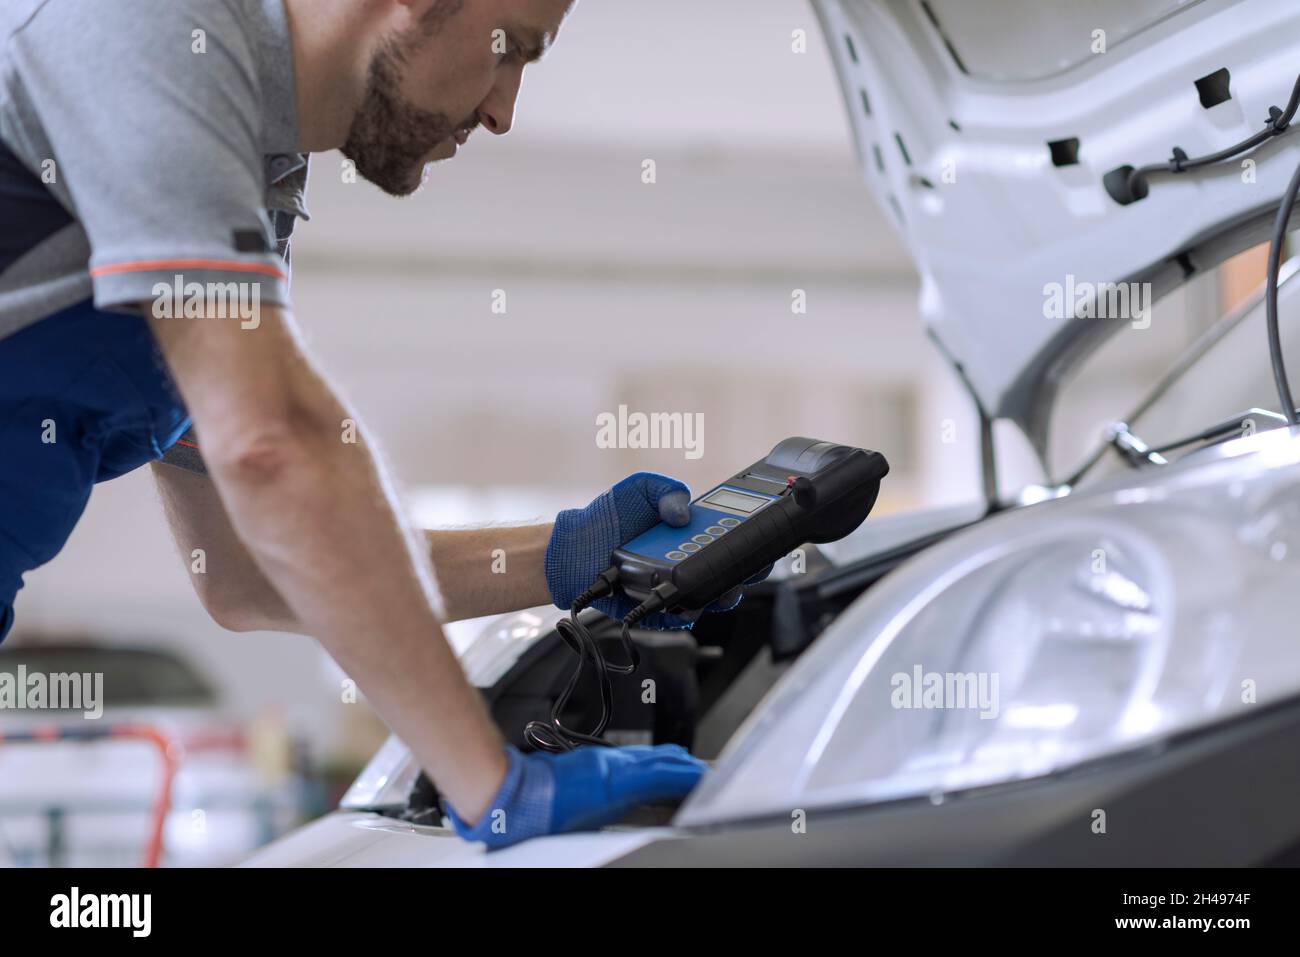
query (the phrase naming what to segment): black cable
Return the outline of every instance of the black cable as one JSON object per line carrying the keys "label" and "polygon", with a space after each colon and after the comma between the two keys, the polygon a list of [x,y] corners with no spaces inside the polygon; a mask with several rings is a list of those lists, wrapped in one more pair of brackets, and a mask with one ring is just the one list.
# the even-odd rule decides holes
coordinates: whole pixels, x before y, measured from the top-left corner
{"label": "black cable", "polygon": [[1192,158],[1179,148],[1175,148],[1171,159],[1161,163],[1151,164],[1132,171],[1127,180],[1128,195],[1136,199],[1147,195],[1148,189],[1147,177],[1157,173],[1182,173],[1192,169],[1213,165],[1255,149],[1267,141],[1287,131],[1300,106],[1300,76],[1298,76],[1285,109],[1270,107],[1270,115],[1263,129],[1239,143],[1212,154]]}
{"label": "black cable", "polygon": [[[1266,293],[1267,329],[1272,370],[1283,413],[1291,426],[1300,425],[1300,415],[1297,411],[1286,370],[1280,335],[1278,308],[1278,287],[1280,270],[1290,218],[1300,189],[1300,166],[1298,166],[1287,188],[1276,217],[1271,238]],[[1269,117],[1264,128],[1238,144],[1208,155],[1192,158],[1179,148],[1174,149],[1172,158],[1167,162],[1145,166],[1131,172],[1126,181],[1129,198],[1134,199],[1148,195],[1147,177],[1156,173],[1182,173],[1189,170],[1216,164],[1257,148],[1267,141],[1286,132],[1300,107],[1300,76],[1298,76],[1285,109],[1270,106]]]}
{"label": "black cable", "polygon": [[[553,704],[550,722],[533,720],[524,729],[524,739],[536,749],[557,753],[573,750],[579,743],[603,745],[605,741],[599,737],[605,731],[612,709],[612,690],[607,673],[608,666],[597,643],[577,616],[581,609],[576,602],[569,619],[561,620],[556,627],[557,632],[567,645],[578,654],[578,661],[565,687]],[[561,716],[584,673],[588,658],[592,661],[599,683],[601,707],[600,718],[589,734],[569,728],[562,723]]]}
{"label": "black cable", "polygon": [[[640,654],[631,638],[630,630],[633,625],[664,607],[671,594],[671,586],[660,586],[653,595],[623,619],[620,637],[627,660],[624,665],[607,661],[586,625],[578,619],[579,613],[593,601],[611,592],[617,580],[618,570],[612,567],[601,574],[597,582],[574,602],[569,618],[561,620],[556,627],[558,635],[578,656],[578,662],[566,686],[553,704],[550,722],[533,720],[524,728],[524,737],[527,743],[540,750],[557,753],[573,750],[580,744],[610,746],[602,736],[613,714],[613,694],[610,674],[631,675],[640,665]],[[596,725],[588,732],[581,732],[563,725],[560,717],[583,676],[588,659],[593,663],[600,690],[601,712]]]}
{"label": "black cable", "polygon": [[[524,740],[536,748],[554,753],[572,750],[578,741],[585,743],[604,743],[597,738],[605,729],[612,707],[612,691],[606,673],[607,665],[597,643],[579,617],[580,613],[595,600],[612,592],[618,577],[618,570],[612,567],[602,573],[588,590],[576,598],[570,610],[570,617],[557,623],[556,630],[560,637],[578,656],[578,662],[567,684],[553,705],[550,723],[534,720],[524,728]],[[592,660],[600,683],[601,703],[601,717],[590,735],[565,727],[561,721],[560,716],[581,679],[588,657]]]}
{"label": "black cable", "polygon": [[1278,289],[1280,268],[1285,249],[1286,236],[1293,208],[1300,190],[1300,166],[1298,166],[1285,192],[1275,220],[1271,239],[1266,290],[1266,314],[1270,356],[1275,383],[1283,413],[1292,427],[1300,424],[1284,362],[1279,325]]}

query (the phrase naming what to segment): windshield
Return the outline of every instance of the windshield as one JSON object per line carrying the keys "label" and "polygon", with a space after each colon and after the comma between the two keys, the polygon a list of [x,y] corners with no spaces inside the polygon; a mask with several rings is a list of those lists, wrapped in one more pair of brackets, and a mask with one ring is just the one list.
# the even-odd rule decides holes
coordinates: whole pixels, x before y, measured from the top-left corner
{"label": "windshield", "polygon": [[[1266,311],[1262,287],[1241,309],[1216,323],[1188,352],[1124,421],[1130,433],[1152,450],[1192,438],[1214,426],[1231,423],[1221,438],[1229,438],[1282,426],[1281,409],[1272,374],[1266,332]],[[1279,322],[1285,363],[1294,391],[1300,383],[1300,281],[1295,278],[1300,259],[1293,259],[1283,265],[1279,296]],[[1075,484],[1083,486],[1130,466],[1126,458],[1108,445],[1092,457]],[[1203,442],[1195,441],[1163,453],[1170,462],[1203,446]]]}

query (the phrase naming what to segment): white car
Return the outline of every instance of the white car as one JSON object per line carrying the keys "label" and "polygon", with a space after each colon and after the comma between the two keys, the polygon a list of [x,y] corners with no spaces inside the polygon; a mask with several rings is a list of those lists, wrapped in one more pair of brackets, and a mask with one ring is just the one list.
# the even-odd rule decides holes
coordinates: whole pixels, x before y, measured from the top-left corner
{"label": "white car", "polygon": [[305,786],[296,776],[286,781],[269,780],[256,763],[246,724],[235,720],[223,709],[220,692],[184,658],[164,648],[101,645],[78,640],[19,644],[0,650],[0,676],[11,681],[23,674],[102,675],[96,714],[87,719],[85,710],[0,710],[0,868],[20,866],[228,866],[306,817]]}
{"label": "white car", "polygon": [[[436,795],[397,739],[383,747],[335,813],[257,853],[250,864],[437,866],[811,864],[1229,865],[1300,861],[1300,631],[1300,433],[1279,395],[1264,296],[1215,325],[1135,410],[1118,408],[1110,441],[1073,474],[1052,475],[1047,450],[1060,388],[1110,336],[1150,321],[1150,303],[1270,237],[1300,153],[1289,123],[1299,99],[1300,6],[1288,0],[999,0],[813,0],[839,74],[867,186],[890,213],[921,274],[921,312],[936,344],[966,383],[983,421],[985,501],[975,507],[869,522],[807,569],[756,588],[736,614],[703,620],[694,635],[644,636],[654,670],[676,690],[650,713],[625,705],[617,740],[685,741],[716,764],[679,809],[651,810],[602,833],[548,837],[490,854],[444,829]],[[465,663],[509,737],[548,708],[568,665],[552,627],[559,611],[506,616],[471,648]],[[1045,486],[1000,499],[992,430],[995,419],[1018,427],[1051,476]],[[1300,286],[1285,267],[1280,290],[1279,356],[1300,370]]]}

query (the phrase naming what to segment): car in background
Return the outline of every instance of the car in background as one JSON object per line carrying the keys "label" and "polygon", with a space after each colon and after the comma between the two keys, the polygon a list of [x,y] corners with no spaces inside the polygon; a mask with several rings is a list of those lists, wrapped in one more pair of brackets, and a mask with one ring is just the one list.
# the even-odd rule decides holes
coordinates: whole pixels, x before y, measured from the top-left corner
{"label": "car in background", "polygon": [[[153,857],[163,866],[227,865],[303,820],[304,782],[297,774],[260,769],[246,725],[222,713],[218,693],[186,660],[161,648],[104,646],[77,640],[8,646],[0,651],[0,681],[38,673],[102,675],[102,716],[88,719],[84,712],[0,708],[0,866],[134,866],[147,861],[154,830],[161,828]],[[162,794],[170,769],[174,772],[166,795]]]}

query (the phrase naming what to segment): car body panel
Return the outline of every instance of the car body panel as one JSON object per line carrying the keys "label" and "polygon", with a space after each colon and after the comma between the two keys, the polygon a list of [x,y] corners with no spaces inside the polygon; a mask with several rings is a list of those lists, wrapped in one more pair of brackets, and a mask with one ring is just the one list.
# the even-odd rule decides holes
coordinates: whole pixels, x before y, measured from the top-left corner
{"label": "car body panel", "polygon": [[[1293,595],[1300,562],[1300,429],[1260,433],[1207,448],[1168,466],[1119,475],[1087,491],[998,515],[919,554],[850,606],[780,680],[735,735],[673,822],[685,826],[722,823],[805,808],[859,805],[1043,776],[1300,694],[1300,660],[1293,653]],[[895,684],[915,666],[938,674],[987,674],[1001,679],[1000,713],[988,717],[965,705],[918,709],[895,699]],[[1048,709],[1063,710],[1060,725],[1046,724]],[[1249,701],[1238,684],[1251,681]]]}
{"label": "car body panel", "polygon": [[489,852],[480,845],[464,842],[449,828],[420,826],[372,813],[339,810],[267,846],[245,861],[243,866],[258,867],[552,867],[561,866],[600,867],[670,833],[662,829],[608,830],[600,832],[542,837],[505,849]]}
{"label": "car body panel", "polygon": [[[1274,0],[1108,0],[1083,7],[1063,0],[1007,0],[976,16],[969,3],[910,0],[814,0],[841,83],[865,181],[896,227],[921,273],[921,311],[928,330],[989,417],[1014,420],[1044,456],[1053,402],[1062,379],[1127,320],[1050,315],[1049,285],[1148,283],[1155,299],[1266,236],[1267,227],[1300,155],[1300,141],[1292,132],[1271,141],[1253,155],[1248,177],[1239,162],[1180,176],[1153,177],[1149,197],[1122,207],[1102,187],[1107,171],[1167,160],[1176,145],[1194,156],[1215,152],[1262,129],[1270,106],[1286,104],[1296,79],[1300,5]],[[1024,76],[972,75],[973,50],[1023,51]],[[1230,100],[1205,108],[1195,82],[1225,67],[1231,72]],[[1050,144],[1078,140],[1076,161],[1057,167]],[[1105,52],[1092,54],[1093,30],[1105,30]]]}

